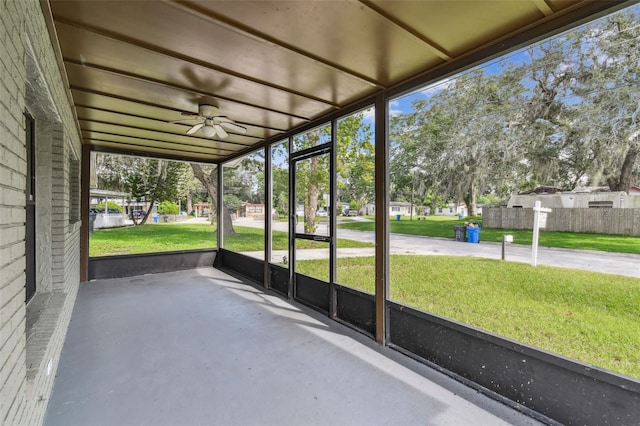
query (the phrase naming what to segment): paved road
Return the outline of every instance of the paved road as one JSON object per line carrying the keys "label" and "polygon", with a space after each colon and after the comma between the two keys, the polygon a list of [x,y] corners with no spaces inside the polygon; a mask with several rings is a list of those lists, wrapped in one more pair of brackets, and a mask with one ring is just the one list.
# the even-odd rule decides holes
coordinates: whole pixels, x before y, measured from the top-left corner
{"label": "paved road", "polygon": [[[625,254],[580,250],[539,247],[537,265],[554,266],[640,278],[640,254]],[[390,234],[390,254],[429,255],[451,255],[501,259],[502,243],[484,242],[477,244],[458,242],[448,239],[398,234]],[[531,246],[527,245],[511,244],[506,246],[506,260],[519,262],[530,263],[532,259]],[[341,238],[374,243],[374,232],[338,229],[337,237]],[[374,248],[358,248],[356,249],[338,249],[338,257],[374,256]],[[299,259],[319,259],[328,257],[328,250],[320,249],[301,250],[295,255]],[[260,221],[243,220],[235,223],[241,226],[263,227]],[[281,261],[284,256],[288,256],[287,251],[277,250],[272,253],[272,259],[277,262]],[[279,222],[274,224],[275,229],[286,230],[286,223]],[[263,252],[245,253],[262,259]],[[326,227],[319,226],[317,233],[326,233]]]}

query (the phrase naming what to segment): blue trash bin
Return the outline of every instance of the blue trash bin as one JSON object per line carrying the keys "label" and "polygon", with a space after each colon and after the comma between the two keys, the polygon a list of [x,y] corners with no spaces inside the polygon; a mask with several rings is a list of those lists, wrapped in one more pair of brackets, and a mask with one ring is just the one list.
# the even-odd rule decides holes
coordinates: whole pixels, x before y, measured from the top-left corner
{"label": "blue trash bin", "polygon": [[467,227],[467,242],[472,243],[479,243],[480,233],[481,228],[479,227]]}
{"label": "blue trash bin", "polygon": [[399,221],[401,220],[401,215],[399,214],[396,215],[396,220]]}
{"label": "blue trash bin", "polygon": [[154,216],[153,218],[153,222],[155,223],[159,223],[159,216]]}

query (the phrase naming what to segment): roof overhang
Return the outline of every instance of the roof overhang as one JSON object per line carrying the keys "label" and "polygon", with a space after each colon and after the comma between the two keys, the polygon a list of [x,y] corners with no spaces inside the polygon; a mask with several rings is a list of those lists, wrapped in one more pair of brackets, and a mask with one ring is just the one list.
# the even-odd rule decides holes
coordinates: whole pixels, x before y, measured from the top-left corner
{"label": "roof overhang", "polygon": [[[97,150],[216,163],[288,135],[317,120],[337,114],[382,92],[390,96],[409,90],[622,7],[634,2],[573,0],[463,1],[440,0],[424,1],[210,1],[89,1],[41,0],[54,44],[58,49],[59,63],[68,81],[70,99],[74,106],[83,143]],[[201,132],[185,134],[197,122],[169,123],[197,110],[201,103],[216,105],[225,116],[247,129],[245,135],[230,130],[227,138],[203,136]]]}

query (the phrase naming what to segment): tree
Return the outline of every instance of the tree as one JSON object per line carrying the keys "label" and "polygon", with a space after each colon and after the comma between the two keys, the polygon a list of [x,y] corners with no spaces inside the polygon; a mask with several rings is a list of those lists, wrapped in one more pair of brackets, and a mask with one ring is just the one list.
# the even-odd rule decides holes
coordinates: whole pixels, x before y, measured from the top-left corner
{"label": "tree", "polygon": [[640,77],[640,17],[634,8],[625,12],[613,15],[598,24],[587,27],[583,32],[589,39],[581,43],[586,65],[577,79],[578,86],[575,92],[582,97],[581,109],[587,117],[583,122],[586,128],[584,141],[591,147],[593,161],[589,171],[593,181],[602,179],[612,191],[629,191],[632,180],[640,177],[637,160],[640,152],[640,130],[638,124],[640,117],[640,93],[638,89]]}
{"label": "tree", "polygon": [[136,170],[139,159],[136,157],[99,153],[93,153],[93,167],[95,167],[96,183],[96,187],[104,190],[121,191],[125,191],[127,177]]}
{"label": "tree", "polygon": [[[126,178],[125,185],[125,189],[131,193],[132,198],[139,202],[145,201],[148,207],[144,216],[139,223],[144,225],[150,215],[152,208],[156,201],[163,200],[173,200],[177,199],[177,188],[180,175],[181,163],[173,161],[141,158],[137,158],[136,167],[136,172],[130,172]],[[135,216],[133,219],[135,225],[139,225]]]}
{"label": "tree", "polygon": [[337,150],[337,182],[340,193],[338,197],[344,201],[354,202],[357,210],[362,211],[365,205],[375,198],[375,146],[372,142],[373,134],[370,125],[365,123],[363,114],[359,113],[344,118],[338,121],[337,130],[337,142],[335,146]]}
{"label": "tree", "polygon": [[[198,163],[190,163],[194,175],[202,184],[206,189],[209,196],[212,202],[211,205],[217,216],[219,210],[217,204],[218,185],[217,170],[217,166],[205,166]],[[223,235],[232,235],[236,233],[233,227],[232,220],[229,211],[223,202]]]}
{"label": "tree", "polygon": [[194,178],[188,172],[188,166],[182,162],[110,154],[96,153],[94,163],[97,179],[97,186],[102,189],[121,191],[126,191],[130,193],[132,199],[138,202],[145,202],[147,206],[144,217],[138,223],[138,218],[134,216],[133,220],[135,225],[146,223],[154,203],[158,200],[171,200],[176,201],[184,196]]}
{"label": "tree", "polygon": [[[190,167],[189,163],[179,162],[179,167],[177,171],[178,177],[176,190],[179,203],[179,209],[183,211],[183,205],[188,215],[193,211],[192,198],[193,193],[202,187],[201,183],[194,177],[192,168]],[[183,200],[185,204],[181,204]]]}
{"label": "tree", "polygon": [[[305,233],[314,233],[317,228],[315,221],[320,196],[329,192],[329,155],[317,155],[296,163],[295,178],[296,186],[295,190],[296,204],[303,203],[304,207],[304,227]],[[316,129],[295,137],[294,142],[299,149],[303,149],[308,148],[322,144],[326,139],[327,133],[330,133],[330,129],[327,127],[319,129]]]}
{"label": "tree", "polygon": [[226,194],[228,195],[224,195],[223,199],[225,207],[231,212],[231,211],[236,212],[241,209],[242,205],[242,201],[236,196],[232,194]]}
{"label": "tree", "polygon": [[288,164],[286,169],[283,165],[279,166],[273,165],[272,170],[272,184],[273,204],[280,215],[288,215],[289,203],[289,175]]}
{"label": "tree", "polygon": [[101,210],[106,212],[109,210],[116,210],[120,213],[122,213],[122,206],[121,206],[115,202],[111,201],[108,201],[107,205],[107,209],[105,209],[105,202],[98,203],[96,206],[96,209]]}
{"label": "tree", "polygon": [[435,211],[436,201],[441,198],[459,201],[464,200],[472,216],[476,214],[476,198],[490,188],[499,188],[504,182],[513,180],[512,171],[520,156],[517,141],[511,131],[513,118],[506,114],[520,97],[523,87],[519,82],[517,73],[508,71],[501,74],[486,75],[484,70],[476,69],[453,80],[451,84],[429,98],[416,100],[413,105],[414,111],[394,118],[391,122],[392,154],[391,166],[395,194],[402,194],[404,199],[412,198],[417,188],[419,198],[424,199],[428,191],[431,191],[431,211]]}
{"label": "tree", "polygon": [[176,203],[169,201],[164,201],[158,205],[158,214],[163,215],[177,215],[179,212],[179,207]]}
{"label": "tree", "polygon": [[[640,177],[640,130],[637,125],[640,114],[640,93],[637,89],[640,76],[640,21],[636,11],[627,11],[532,46],[506,60],[499,74],[496,65],[483,66],[454,78],[413,103],[414,111],[393,117],[390,124],[391,168],[391,195],[394,200],[408,200],[415,189],[420,197],[428,190],[431,199],[465,200],[473,215],[478,195],[504,196],[517,189],[530,189],[540,185],[572,189],[581,184],[608,185],[611,190],[628,191],[631,182]],[[420,173],[411,173],[416,167],[420,167]]]}
{"label": "tree", "polygon": [[638,42],[640,35],[638,14],[634,11],[628,10],[541,43],[528,49],[529,61],[516,65],[523,72],[525,81],[533,84],[526,103],[521,106],[527,111],[526,118],[522,123],[521,134],[528,146],[526,158],[531,170],[529,178],[532,182],[572,189],[582,183],[596,185],[607,184],[611,190],[628,191],[632,179],[638,177],[637,162],[638,152],[637,125],[640,97],[637,90],[639,65]]}
{"label": "tree", "polygon": [[225,194],[234,194],[244,202],[255,204],[263,204],[265,191],[264,166],[264,150],[261,149],[250,154],[235,162],[236,164],[228,164],[224,166],[224,186]]}

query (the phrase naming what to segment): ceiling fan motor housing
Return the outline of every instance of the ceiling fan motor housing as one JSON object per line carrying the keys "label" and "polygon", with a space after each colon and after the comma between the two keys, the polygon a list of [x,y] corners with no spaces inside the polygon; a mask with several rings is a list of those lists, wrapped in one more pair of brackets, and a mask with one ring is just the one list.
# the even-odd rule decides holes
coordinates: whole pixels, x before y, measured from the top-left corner
{"label": "ceiling fan motor housing", "polygon": [[214,117],[219,115],[219,108],[213,105],[207,104],[201,104],[203,105],[199,105],[199,115],[203,116],[204,117]]}

